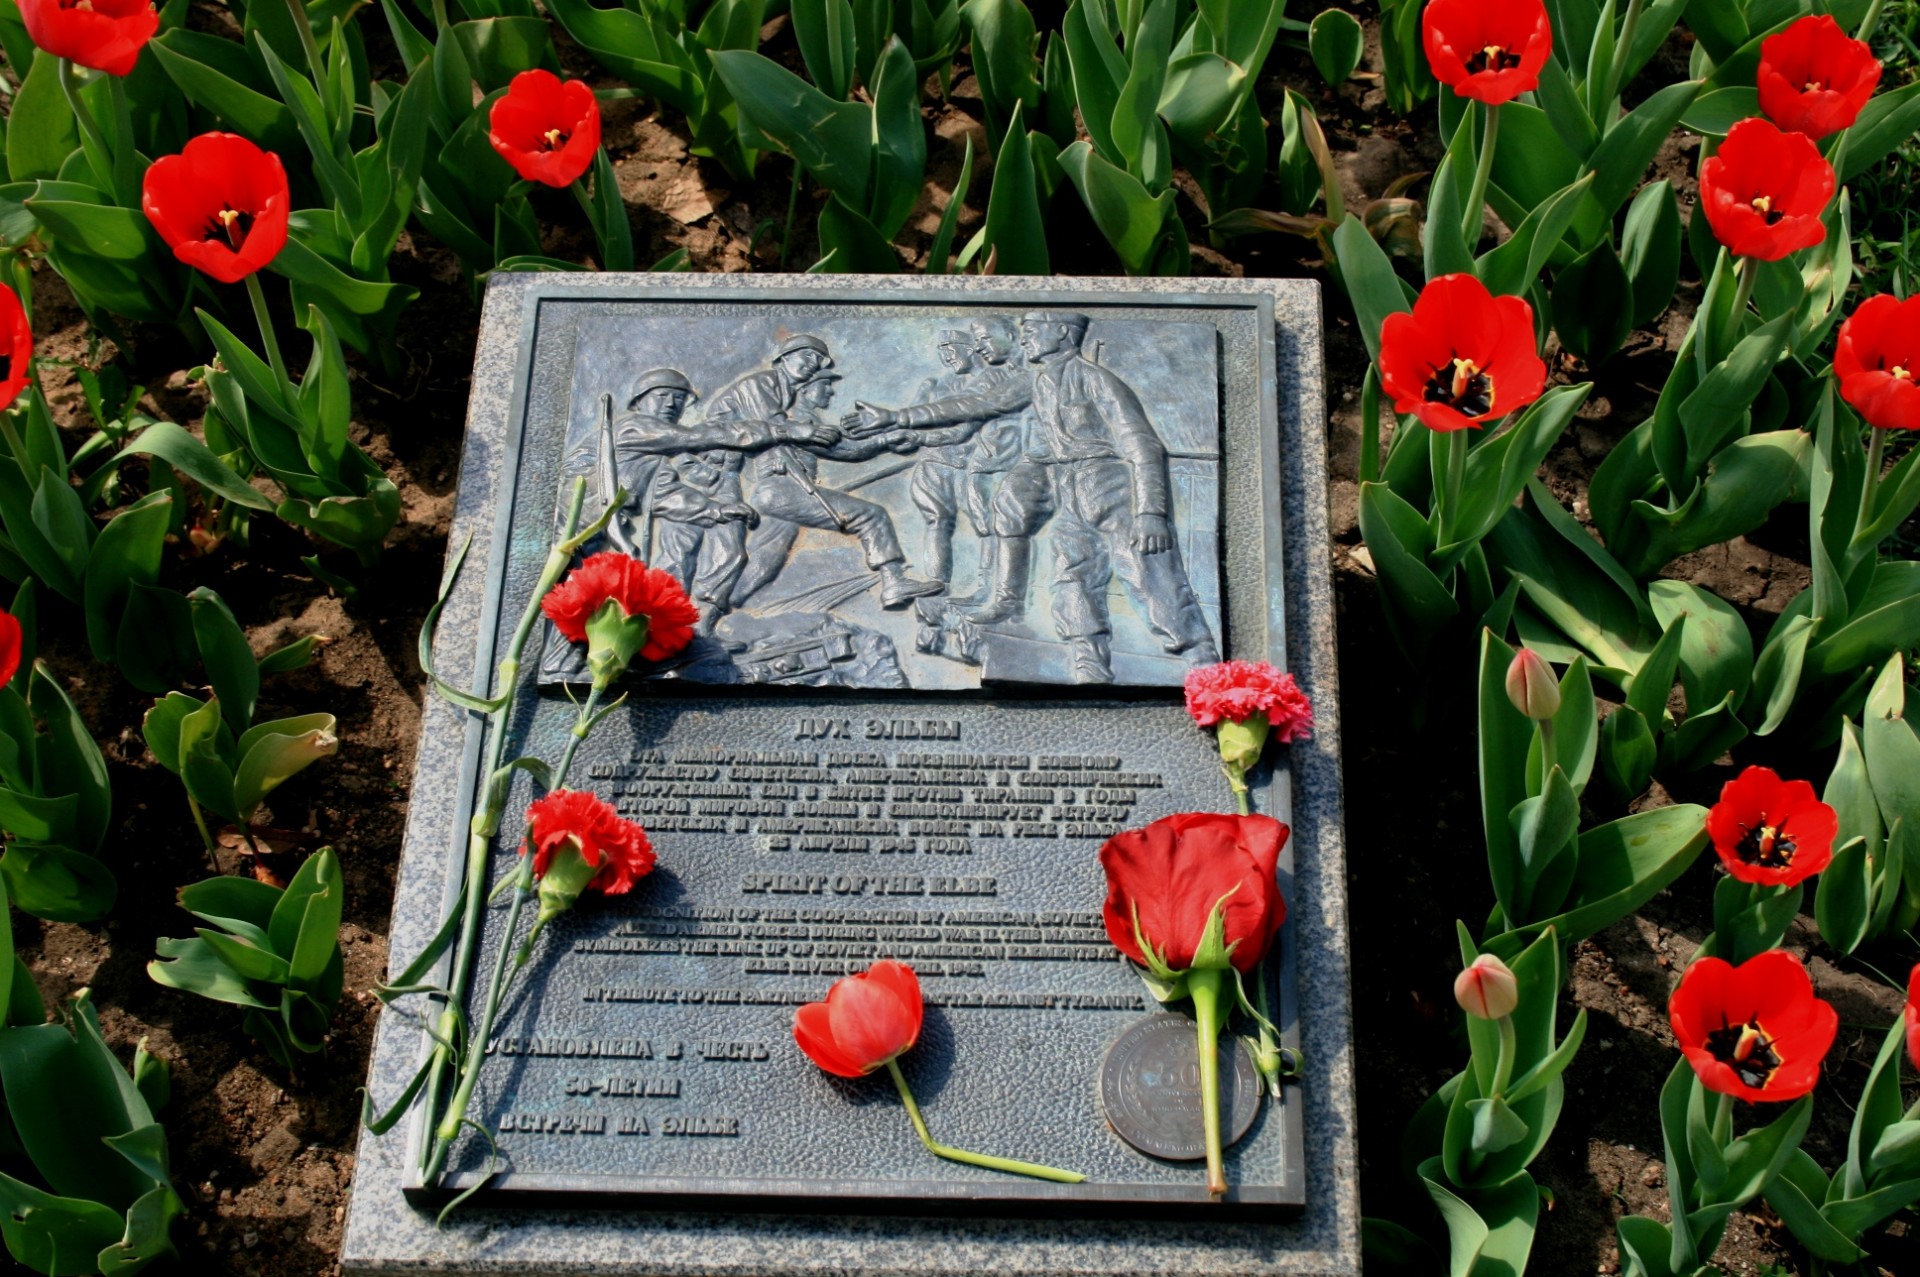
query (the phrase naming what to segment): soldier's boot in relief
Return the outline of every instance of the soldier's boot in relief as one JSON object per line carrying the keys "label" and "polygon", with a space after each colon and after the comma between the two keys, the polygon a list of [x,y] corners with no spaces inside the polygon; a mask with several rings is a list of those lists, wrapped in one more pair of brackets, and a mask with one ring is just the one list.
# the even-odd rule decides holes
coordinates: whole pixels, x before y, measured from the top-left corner
{"label": "soldier's boot in relief", "polygon": [[998,538],[988,536],[981,538],[981,559],[977,587],[964,596],[950,596],[949,603],[956,608],[977,608],[987,596],[987,592],[996,572]]}
{"label": "soldier's boot in relief", "polygon": [[1113,677],[1110,660],[1110,636],[1105,634],[1075,638],[1068,639],[1071,650],[1074,682],[1081,684],[1112,683]]}
{"label": "soldier's boot in relief", "polygon": [[1189,667],[1196,668],[1219,663],[1221,659],[1217,648],[1210,635],[1186,646],[1170,648],[1170,654],[1181,656]]}
{"label": "soldier's boot in relief", "polygon": [[1023,537],[998,537],[994,542],[992,589],[989,601],[984,606],[968,610],[969,619],[981,624],[1021,620],[1025,615],[1031,564],[1032,539]]}
{"label": "soldier's boot in relief", "polygon": [[945,587],[950,583],[952,572],[952,541],[955,527],[951,521],[941,520],[928,522],[929,561],[926,566],[929,579]]}
{"label": "soldier's boot in relief", "polygon": [[901,562],[893,561],[882,565],[880,569],[882,607],[889,610],[904,609],[914,598],[941,593],[946,589],[944,583],[911,577],[907,575]]}

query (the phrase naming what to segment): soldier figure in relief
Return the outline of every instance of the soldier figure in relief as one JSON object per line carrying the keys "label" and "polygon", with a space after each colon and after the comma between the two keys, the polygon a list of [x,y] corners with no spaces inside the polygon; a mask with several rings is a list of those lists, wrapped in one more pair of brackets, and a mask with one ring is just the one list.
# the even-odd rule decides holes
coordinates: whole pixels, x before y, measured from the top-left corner
{"label": "soldier figure in relief", "polygon": [[[977,516],[967,485],[972,430],[965,431],[969,437],[949,443],[923,439],[910,475],[910,496],[928,527],[926,571],[931,580],[950,585],[952,573],[952,544],[962,503],[966,504],[976,535],[985,535],[984,519]],[[949,329],[938,334],[936,351],[949,373],[925,380],[915,394],[914,403],[928,403],[969,391],[977,364],[974,339],[969,332]]]}
{"label": "soldier figure in relief", "polygon": [[[989,421],[1031,408],[1035,417],[1036,449],[1027,459],[1045,470],[1055,520],[1053,540],[1056,569],[1053,615],[1055,631],[1071,647],[1076,682],[1111,682],[1111,627],[1106,595],[1115,568],[1165,649],[1198,666],[1219,660],[1213,637],[1188,580],[1171,528],[1171,485],[1165,449],[1133,390],[1117,373],[1086,358],[1080,349],[1090,320],[1084,313],[1036,310],[1021,318],[1020,343],[1032,370],[1025,384],[1011,378],[998,387],[895,410],[862,405],[841,422],[856,439],[900,428],[919,431],[971,421]],[[1001,486],[1004,495],[1021,466]]]}
{"label": "soldier figure in relief", "polygon": [[[955,601],[972,605],[968,616],[981,624],[1023,619],[1027,605],[1033,539],[1052,513],[1049,474],[1045,464],[1045,442],[1035,429],[1030,406],[985,422],[976,438],[969,462],[969,500],[984,510],[986,527],[982,548],[983,603],[979,600]],[[973,321],[969,326],[982,366],[974,379],[976,388],[989,392],[1030,384],[1015,325],[1002,316]]]}

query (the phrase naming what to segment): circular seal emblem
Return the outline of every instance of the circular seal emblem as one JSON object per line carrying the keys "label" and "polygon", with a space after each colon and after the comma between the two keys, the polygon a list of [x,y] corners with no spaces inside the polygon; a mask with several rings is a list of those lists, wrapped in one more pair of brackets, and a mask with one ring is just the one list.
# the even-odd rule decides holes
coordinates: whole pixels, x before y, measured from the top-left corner
{"label": "circular seal emblem", "polygon": [[[1101,1100],[1108,1122],[1125,1141],[1143,1153],[1169,1160],[1189,1161],[1205,1158],[1198,1050],[1193,1020],[1183,1015],[1160,1012],[1133,1023],[1109,1049],[1101,1071]],[[1221,1044],[1220,1097],[1224,1143],[1230,1146],[1245,1136],[1256,1118],[1261,1100],[1260,1080],[1253,1058],[1237,1036],[1223,1031]]]}

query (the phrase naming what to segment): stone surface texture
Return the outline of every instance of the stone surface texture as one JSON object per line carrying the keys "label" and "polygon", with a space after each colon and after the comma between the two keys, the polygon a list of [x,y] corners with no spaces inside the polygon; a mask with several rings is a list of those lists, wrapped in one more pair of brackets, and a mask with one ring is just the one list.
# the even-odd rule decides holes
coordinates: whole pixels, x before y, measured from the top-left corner
{"label": "stone surface texture", "polygon": [[[1268,1273],[1344,1277],[1360,1273],[1358,1200],[1333,599],[1329,554],[1319,286],[1292,281],[755,276],[751,286],[940,303],[1009,293],[1269,295],[1275,307],[1284,599],[1268,599],[1232,583],[1259,579],[1230,542],[1225,560],[1230,634],[1264,633],[1281,643],[1267,619],[1285,615],[1284,658],[1317,708],[1314,738],[1287,749],[1268,784],[1288,782],[1294,859],[1287,931],[1307,1073],[1300,1094],[1307,1180],[1305,1209],[1267,1221],[1209,1222],[1204,1203],[1177,1220],[863,1217],[508,1208],[470,1203],[440,1227],[401,1194],[410,1160],[403,1131],[362,1139],[341,1265],[348,1274],[655,1274],[661,1277],[925,1277],[968,1274],[1142,1275]],[[483,315],[451,546],[473,541],[468,563],[440,622],[437,668],[454,686],[472,686],[476,666],[490,659],[496,608],[480,569],[507,531],[519,457],[508,453],[517,384],[528,354],[520,338],[536,296],[554,277],[503,274],[492,281]],[[449,849],[449,854],[411,856],[403,868],[391,930],[394,954],[416,954],[437,926],[449,872],[458,862],[461,775],[474,764],[479,744],[462,711],[429,699],[406,836],[409,847]],[[370,1086],[376,1105],[396,1097],[417,1064],[422,1034],[404,1002],[380,1026]],[[568,276],[569,293],[737,289],[743,280],[724,275]],[[1224,498],[1232,525],[1234,504],[1266,500],[1261,476],[1228,474]]]}

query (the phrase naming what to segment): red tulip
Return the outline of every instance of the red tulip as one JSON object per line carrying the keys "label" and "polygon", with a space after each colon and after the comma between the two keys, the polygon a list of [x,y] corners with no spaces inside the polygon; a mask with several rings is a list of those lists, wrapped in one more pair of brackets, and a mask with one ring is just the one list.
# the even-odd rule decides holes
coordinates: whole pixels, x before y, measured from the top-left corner
{"label": "red tulip", "polygon": [[236,283],[271,263],[287,241],[290,200],[287,177],[278,156],[235,134],[215,132],[192,138],[179,154],[160,158],[148,168],[143,182],[142,203],[146,216],[179,260],[224,283]]}
{"label": "red tulip", "polygon": [[1552,32],[1543,0],[1431,0],[1422,16],[1424,46],[1433,75],[1461,96],[1492,105],[1505,103],[1537,86],[1540,72],[1552,53]]}
{"label": "red tulip", "polygon": [[1274,737],[1284,744],[1308,737],[1313,723],[1312,706],[1291,674],[1280,671],[1269,662],[1232,660],[1189,670],[1184,686],[1187,711],[1201,728],[1212,727],[1224,721],[1242,723],[1255,714],[1263,714]]}
{"label": "red tulip", "polygon": [[622,553],[604,550],[589,557],[546,595],[542,610],[568,640],[588,643],[588,665],[598,686],[605,687],[622,673],[635,655],[654,662],[678,653],[690,642],[700,613],[680,582],[670,574]]}
{"label": "red tulip", "polygon": [[1475,276],[1463,273],[1436,277],[1421,292],[1411,312],[1388,317],[1381,333],[1379,364],[1382,385],[1398,412],[1411,413],[1437,432],[1481,426],[1537,399],[1544,388],[1546,368],[1536,349],[1532,308],[1518,296],[1493,296]]}
{"label": "red tulip", "polygon": [[1715,154],[1701,164],[1699,174],[1700,204],[1718,241],[1736,256],[1772,262],[1821,242],[1827,233],[1821,218],[1836,189],[1835,171],[1804,133],[1784,133],[1769,121],[1755,117],[1735,124]]}
{"label": "red tulip", "polygon": [[1708,1090],[1758,1102],[1791,1100],[1810,1092],[1816,1084],[1821,1063],[1836,1036],[1838,1016],[1831,1004],[1815,996],[1806,967],[1782,950],[1770,950],[1736,967],[1713,956],[1697,960],[1687,969],[1670,1001],[1670,1025],[1686,1057]]}
{"label": "red tulip", "polygon": [[589,791],[555,789],[531,804],[528,812],[529,836],[520,853],[533,852],[535,876],[544,878],[551,872],[555,855],[570,844],[576,847],[584,863],[595,871],[586,886],[608,895],[626,894],[637,881],[651,871],[657,861],[644,828],[619,816],[614,806]]}
{"label": "red tulip", "polygon": [[562,81],[547,70],[535,69],[516,74],[506,93],[491,107],[489,140],[496,152],[512,166],[521,178],[558,188],[568,186],[591,168],[601,143],[601,121],[598,103],[590,87],[583,80]]}
{"label": "red tulip", "polygon": [[1907,988],[1907,997],[1904,1010],[1906,1049],[1910,1059],[1916,1069],[1920,1069],[1920,963],[1916,963],[1910,972]]}
{"label": "red tulip", "polygon": [[27,387],[31,379],[33,351],[33,340],[30,325],[24,308],[18,296],[9,288],[0,288],[0,409],[10,407]]}
{"label": "red tulip", "polygon": [[149,0],[19,0],[20,16],[33,43],[51,55],[116,76],[126,76],[133,70],[141,51],[158,29],[160,17]]}
{"label": "red tulip", "polygon": [[1793,886],[1822,871],[1832,861],[1832,845],[1839,828],[1835,810],[1818,799],[1811,784],[1803,780],[1784,781],[1770,768],[1751,766],[1724,786],[1719,800],[1710,810],[1705,824],[1716,851],[1729,873],[1738,880],[1757,885]]}
{"label": "red tulip", "polygon": [[9,613],[0,610],[0,686],[10,683],[18,671],[22,658],[24,642],[23,630],[19,621]]}
{"label": "red tulip", "polygon": [[794,1038],[804,1053],[819,1067],[832,1074],[852,1078],[875,1072],[912,1047],[917,1040],[923,1020],[923,1002],[918,980],[908,964],[882,959],[863,972],[835,981],[824,1001],[802,1005],[795,1014]]}
{"label": "red tulip", "polygon": [[1756,82],[1761,110],[1783,129],[1798,132],[1818,140],[1853,124],[1881,81],[1882,67],[1866,42],[1849,37],[1832,16],[1808,15],[1762,41]]}
{"label": "red tulip", "polygon": [[1920,295],[1902,302],[1887,294],[1878,294],[1861,303],[1840,327],[1832,366],[1843,398],[1859,412],[1869,425],[1881,429],[1920,429],[1920,390],[1914,383],[1920,371]]}
{"label": "red tulip", "polygon": [[[1199,966],[1251,971],[1266,953],[1287,912],[1274,875],[1279,854],[1290,830],[1269,816],[1186,813],[1166,817],[1109,839],[1099,854],[1110,887],[1103,911],[1109,939],[1128,957],[1156,972],[1182,972]],[[1206,940],[1210,921],[1216,913],[1223,919],[1222,953],[1211,952]]]}

